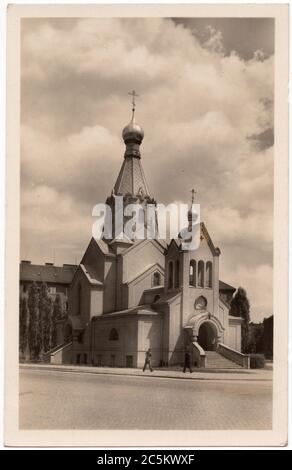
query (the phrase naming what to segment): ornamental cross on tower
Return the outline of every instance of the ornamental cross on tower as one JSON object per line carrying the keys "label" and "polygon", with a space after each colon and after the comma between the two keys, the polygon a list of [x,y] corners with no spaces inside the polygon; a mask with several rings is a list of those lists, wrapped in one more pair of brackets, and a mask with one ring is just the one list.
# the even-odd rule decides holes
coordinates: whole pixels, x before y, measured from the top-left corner
{"label": "ornamental cross on tower", "polygon": [[132,107],[133,105],[132,109],[133,113],[134,113],[136,105],[136,103],[135,98],[140,96],[136,93],[136,91],[134,90],[128,93],[128,94],[132,96]]}

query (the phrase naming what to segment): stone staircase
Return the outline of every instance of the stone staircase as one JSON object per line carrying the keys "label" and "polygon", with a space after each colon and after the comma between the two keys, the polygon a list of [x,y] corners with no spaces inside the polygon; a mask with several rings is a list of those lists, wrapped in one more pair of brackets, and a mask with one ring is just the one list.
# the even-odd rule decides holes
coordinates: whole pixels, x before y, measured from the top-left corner
{"label": "stone staircase", "polygon": [[205,351],[206,357],[206,369],[242,369],[242,366],[241,366],[230,360],[224,357],[216,351]]}

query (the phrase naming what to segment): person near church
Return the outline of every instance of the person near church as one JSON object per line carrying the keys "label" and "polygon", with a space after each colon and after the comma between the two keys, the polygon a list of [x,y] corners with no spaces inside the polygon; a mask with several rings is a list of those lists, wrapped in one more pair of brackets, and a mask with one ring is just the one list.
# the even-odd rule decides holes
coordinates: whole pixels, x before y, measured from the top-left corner
{"label": "person near church", "polygon": [[191,360],[191,355],[189,351],[186,351],[184,361],[184,366],[183,373],[185,373],[187,368],[189,369],[190,373],[192,373]]}
{"label": "person near church", "polygon": [[151,362],[151,358],[152,354],[151,353],[151,349],[149,348],[146,352],[145,357],[145,361],[143,369],[143,373],[146,370],[147,366],[148,365],[151,372],[153,372],[153,370]]}

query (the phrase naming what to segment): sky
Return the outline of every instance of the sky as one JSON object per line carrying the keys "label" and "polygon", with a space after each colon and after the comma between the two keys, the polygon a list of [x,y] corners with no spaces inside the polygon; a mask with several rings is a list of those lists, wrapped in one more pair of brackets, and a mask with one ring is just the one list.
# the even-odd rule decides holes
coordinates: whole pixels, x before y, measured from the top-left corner
{"label": "sky", "polygon": [[37,263],[54,262],[58,265],[79,262],[91,238],[93,205],[104,201],[110,194],[123,161],[124,143],[120,133],[131,117],[131,99],[127,93],[134,88],[140,96],[137,100],[136,120],[144,128],[145,136],[141,148],[143,168],[153,197],[160,203],[189,202],[191,188],[197,189],[196,200],[201,206],[201,218],[205,223],[215,245],[220,247],[220,279],[237,287],[244,286],[251,304],[251,319],[256,322],[272,314],[273,230],[273,165],[274,25],[272,19],[248,18],[122,18],[90,19],[43,18],[22,20],[21,83],[21,258]]}

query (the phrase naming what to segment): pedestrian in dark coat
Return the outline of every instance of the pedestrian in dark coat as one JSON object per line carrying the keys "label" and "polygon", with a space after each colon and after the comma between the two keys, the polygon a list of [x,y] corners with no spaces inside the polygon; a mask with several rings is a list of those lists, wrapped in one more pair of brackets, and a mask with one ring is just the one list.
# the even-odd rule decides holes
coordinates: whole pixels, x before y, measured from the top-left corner
{"label": "pedestrian in dark coat", "polygon": [[191,356],[190,352],[186,351],[188,352],[185,353],[184,366],[183,372],[185,373],[187,368],[191,371],[189,372],[192,373],[191,360]]}
{"label": "pedestrian in dark coat", "polygon": [[143,373],[147,367],[147,365],[148,365],[151,372],[153,371],[151,362],[151,358],[152,354],[151,353],[151,349],[149,348],[146,352],[145,357],[145,361],[143,369]]}

